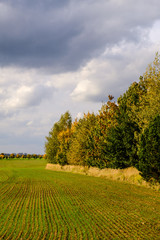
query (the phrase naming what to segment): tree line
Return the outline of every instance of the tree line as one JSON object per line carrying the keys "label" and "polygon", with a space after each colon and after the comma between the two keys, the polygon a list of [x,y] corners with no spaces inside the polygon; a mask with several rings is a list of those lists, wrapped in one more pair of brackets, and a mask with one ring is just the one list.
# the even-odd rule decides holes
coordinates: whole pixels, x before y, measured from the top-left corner
{"label": "tree line", "polygon": [[46,158],[46,154],[43,155],[39,154],[24,154],[16,153],[18,154],[13,153],[9,154],[3,153],[0,154],[0,159],[11,159],[15,158],[20,159],[18,158],[27,159],[32,159],[30,158],[39,159],[44,158],[44,159]]}
{"label": "tree line", "polygon": [[153,179],[160,182],[160,59],[157,52],[153,63],[148,66],[145,73],[139,78],[139,82],[133,82],[125,93],[118,98],[117,102],[114,101],[114,97],[110,95],[108,97],[108,101],[104,103],[98,113],[99,114],[91,113],[84,114],[82,118],[73,121],[69,112],[62,114],[59,121],[54,124],[46,139],[45,148],[47,161],[51,163],[64,165],[68,164],[102,168],[119,168],[136,167],[140,172],[144,179],[148,181]]}

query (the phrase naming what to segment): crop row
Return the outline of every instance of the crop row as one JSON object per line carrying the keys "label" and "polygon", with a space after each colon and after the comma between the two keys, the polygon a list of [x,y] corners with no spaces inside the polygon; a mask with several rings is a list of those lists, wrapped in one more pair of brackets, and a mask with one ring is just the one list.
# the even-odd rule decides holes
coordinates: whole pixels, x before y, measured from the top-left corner
{"label": "crop row", "polygon": [[[79,186],[75,183],[76,177],[73,182],[67,179],[59,177],[61,174],[52,179],[47,178],[47,172],[46,174],[46,178],[38,179],[35,177],[14,177],[11,179],[5,179],[5,175],[1,174],[0,191],[0,239],[10,240],[23,239],[28,240],[32,239],[38,240],[55,239],[69,239],[73,240],[80,239],[156,239],[159,229],[152,225],[150,219],[147,219],[143,212],[147,209],[140,204],[135,206],[134,203],[134,199],[126,195],[125,201],[109,189],[107,190],[95,188],[95,191],[92,191],[93,185],[89,188],[87,184],[92,184],[92,181],[85,184],[86,178],[80,177],[83,182]],[[150,199],[146,200],[146,207],[150,205]],[[157,219],[155,224],[158,224]],[[155,208],[157,205],[155,201]]]}
{"label": "crop row", "polygon": [[6,172],[2,170],[0,170],[0,182],[4,182],[4,181],[8,180],[9,176],[8,176],[7,172]]}

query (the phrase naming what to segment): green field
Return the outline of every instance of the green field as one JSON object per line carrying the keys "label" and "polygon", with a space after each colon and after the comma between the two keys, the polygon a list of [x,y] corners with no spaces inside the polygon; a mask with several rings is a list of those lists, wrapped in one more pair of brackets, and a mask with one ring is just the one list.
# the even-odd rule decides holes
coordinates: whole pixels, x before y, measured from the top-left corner
{"label": "green field", "polygon": [[19,240],[26,239],[36,240],[47,239],[103,239],[160,239],[160,193],[153,190],[124,183],[98,178],[69,173],[48,171],[50,170],[45,170],[46,160],[0,160],[0,239],[15,239]]}

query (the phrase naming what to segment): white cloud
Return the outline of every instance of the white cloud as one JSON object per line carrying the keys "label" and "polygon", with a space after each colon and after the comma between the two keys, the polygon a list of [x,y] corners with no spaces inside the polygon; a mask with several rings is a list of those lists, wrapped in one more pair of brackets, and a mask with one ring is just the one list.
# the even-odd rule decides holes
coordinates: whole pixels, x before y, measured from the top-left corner
{"label": "white cloud", "polygon": [[71,94],[71,98],[72,96],[73,100],[80,101],[87,100],[85,99],[89,97],[93,98],[99,94],[100,92],[98,88],[98,86],[95,82],[93,85],[92,81],[87,80],[83,80],[79,82],[76,87]]}
{"label": "white cloud", "polygon": [[157,42],[160,43],[160,20],[158,21],[156,21],[153,26],[151,30],[150,29],[149,37],[152,42],[157,43]]}
{"label": "white cloud", "polygon": [[30,99],[34,93],[33,92],[33,87],[26,86],[22,86],[13,92],[15,93],[10,95],[11,91],[9,91],[10,98],[6,99],[4,103],[6,109],[7,108],[11,109],[14,108],[18,108],[25,107],[27,106],[29,101],[30,101]]}

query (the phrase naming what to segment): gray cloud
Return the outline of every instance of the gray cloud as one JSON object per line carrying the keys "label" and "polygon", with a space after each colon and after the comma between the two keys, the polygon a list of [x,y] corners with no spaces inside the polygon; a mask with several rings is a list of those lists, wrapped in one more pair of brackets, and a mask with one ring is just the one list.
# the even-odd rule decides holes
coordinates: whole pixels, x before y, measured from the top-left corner
{"label": "gray cloud", "polygon": [[105,48],[123,40],[137,42],[141,37],[142,28],[147,28],[151,27],[154,21],[159,18],[159,11],[160,3],[155,0],[154,3],[149,1],[140,1],[139,5],[132,1],[108,1],[104,0],[99,2],[94,0],[78,1],[45,1],[39,0],[29,1],[25,0],[21,1],[11,1],[1,1],[0,6],[4,13],[0,18],[0,30],[1,34],[0,41],[0,62],[1,66],[11,65],[27,67],[42,68],[50,68],[53,72],[72,71],[77,69],[84,64],[90,59],[97,56],[104,51]]}

